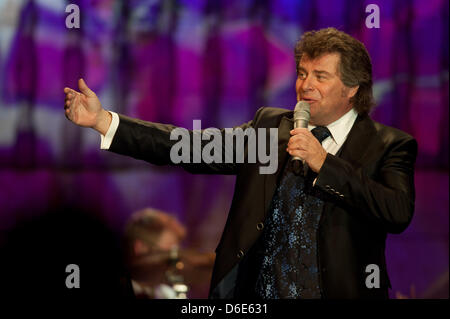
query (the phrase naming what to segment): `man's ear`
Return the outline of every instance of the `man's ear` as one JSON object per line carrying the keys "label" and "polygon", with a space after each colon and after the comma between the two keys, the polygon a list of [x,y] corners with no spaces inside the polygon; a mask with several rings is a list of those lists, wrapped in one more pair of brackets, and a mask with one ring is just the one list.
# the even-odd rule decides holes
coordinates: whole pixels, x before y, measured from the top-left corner
{"label": "man's ear", "polygon": [[347,96],[349,99],[353,97],[354,97],[357,92],[359,88],[359,84],[358,86],[352,87],[348,89]]}

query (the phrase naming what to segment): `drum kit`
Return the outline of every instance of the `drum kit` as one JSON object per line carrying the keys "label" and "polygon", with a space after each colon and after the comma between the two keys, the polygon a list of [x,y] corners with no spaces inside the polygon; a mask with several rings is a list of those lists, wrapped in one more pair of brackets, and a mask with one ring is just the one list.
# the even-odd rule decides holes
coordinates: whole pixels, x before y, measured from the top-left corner
{"label": "drum kit", "polygon": [[[172,293],[166,295],[176,299],[187,299],[189,291],[193,288],[204,287],[208,286],[210,281],[215,257],[215,253],[206,253],[188,249],[181,249],[175,247],[168,251],[156,251],[134,258],[130,265],[131,278],[143,288],[147,287],[149,291],[155,291],[155,288],[162,285],[171,287]],[[149,297],[157,298],[154,295]]]}

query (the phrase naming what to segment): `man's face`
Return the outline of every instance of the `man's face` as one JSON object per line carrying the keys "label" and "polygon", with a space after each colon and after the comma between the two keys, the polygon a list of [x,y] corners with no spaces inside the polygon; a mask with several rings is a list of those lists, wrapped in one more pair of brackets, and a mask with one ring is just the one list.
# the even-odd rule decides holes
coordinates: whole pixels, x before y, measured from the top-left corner
{"label": "man's face", "polygon": [[179,240],[177,236],[173,231],[165,229],[162,233],[157,243],[158,250],[159,249],[164,251],[168,251],[175,247],[177,247],[179,243]]}
{"label": "man's face", "polygon": [[136,239],[133,243],[134,255],[140,257],[138,256],[146,255],[152,252],[167,252],[174,248],[179,246],[180,242],[180,238],[173,231],[169,229],[165,229],[160,234],[159,233],[155,243],[151,244],[150,242],[146,242],[140,239]]}
{"label": "man's face", "polygon": [[358,87],[352,88],[346,87],[342,82],[338,74],[338,68],[340,57],[338,53],[328,53],[314,59],[309,59],[309,56],[303,55],[299,63],[299,71],[296,83],[297,101],[304,100],[310,104],[310,125],[325,126],[335,121],[349,111],[352,107],[349,101],[352,96],[357,92]]}

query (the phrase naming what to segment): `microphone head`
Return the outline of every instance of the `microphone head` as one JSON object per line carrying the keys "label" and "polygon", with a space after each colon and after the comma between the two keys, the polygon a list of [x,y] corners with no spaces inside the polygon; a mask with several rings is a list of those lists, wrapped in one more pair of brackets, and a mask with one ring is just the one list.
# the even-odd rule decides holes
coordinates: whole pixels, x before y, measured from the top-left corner
{"label": "microphone head", "polygon": [[310,106],[308,102],[302,100],[297,103],[294,110],[294,121],[299,120],[303,120],[307,122],[309,122],[310,118]]}

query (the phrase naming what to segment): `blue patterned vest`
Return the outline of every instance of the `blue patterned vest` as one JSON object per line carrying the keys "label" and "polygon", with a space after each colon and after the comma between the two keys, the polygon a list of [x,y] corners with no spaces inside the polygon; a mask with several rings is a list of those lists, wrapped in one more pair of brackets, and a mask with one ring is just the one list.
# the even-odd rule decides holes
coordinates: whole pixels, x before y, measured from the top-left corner
{"label": "blue patterned vest", "polygon": [[[312,188],[312,182],[317,175],[311,171],[306,175],[294,173],[290,159],[286,164],[281,177],[279,185],[276,190],[270,206],[263,233],[258,244],[257,255],[259,270],[256,282],[255,291],[258,297],[265,299],[291,298],[312,299],[321,298],[319,274],[317,262],[316,235],[323,206],[323,201],[317,191]],[[331,135],[327,127],[317,127],[311,131],[321,143],[327,137]]]}

